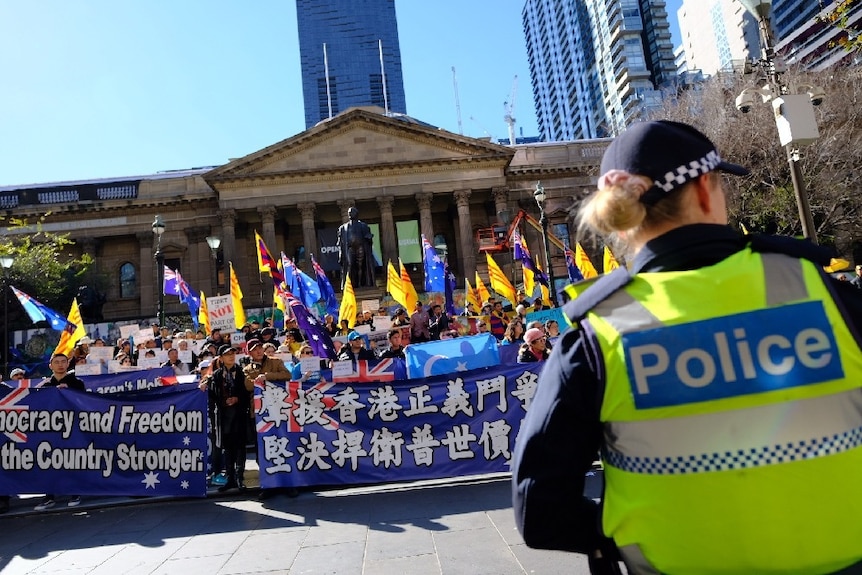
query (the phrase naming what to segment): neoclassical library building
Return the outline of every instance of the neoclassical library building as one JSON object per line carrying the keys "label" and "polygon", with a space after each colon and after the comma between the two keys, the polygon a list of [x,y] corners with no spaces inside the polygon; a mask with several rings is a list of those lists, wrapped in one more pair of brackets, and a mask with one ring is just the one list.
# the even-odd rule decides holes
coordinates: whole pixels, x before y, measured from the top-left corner
{"label": "neoclassical library building", "polygon": [[[505,241],[506,232],[526,214],[538,221],[541,212],[533,194],[539,181],[545,193],[544,209],[551,233],[564,242],[575,242],[575,231],[569,212],[573,205],[594,188],[600,160],[608,140],[544,143],[505,146],[448,132],[403,115],[386,116],[380,108],[353,108],[298,134],[220,166],[163,172],[148,176],[0,187],[0,206],[8,216],[34,221],[50,211],[44,229],[69,234],[78,251],[92,255],[105,299],[102,311],[105,321],[156,317],[159,295],[155,254],[158,245],[168,267],[179,271],[192,288],[210,295],[227,293],[227,263],[232,261],[249,308],[272,305],[271,281],[258,272],[254,232],[258,232],[275,256],[283,252],[307,272],[311,269],[310,254],[324,267],[337,291],[341,284],[335,234],[353,205],[374,233],[374,255],[379,264],[403,261],[420,293],[423,287],[420,235],[427,237],[450,264],[460,287],[477,271],[487,283],[485,250],[517,281],[519,272]],[[534,256],[545,262],[541,231],[524,225],[521,230]],[[551,258],[557,279],[566,278],[565,253],[551,245]],[[165,312],[173,315],[187,311],[176,297],[166,297]],[[165,224],[159,243],[152,224],[158,215]],[[377,284],[381,297],[385,288],[385,267],[378,269]]]}

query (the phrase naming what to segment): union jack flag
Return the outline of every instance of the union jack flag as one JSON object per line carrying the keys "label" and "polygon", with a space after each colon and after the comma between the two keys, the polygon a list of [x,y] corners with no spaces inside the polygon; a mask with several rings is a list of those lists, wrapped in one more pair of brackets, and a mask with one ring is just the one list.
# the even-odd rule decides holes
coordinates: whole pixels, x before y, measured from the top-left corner
{"label": "union jack flag", "polygon": [[[286,384],[287,395],[283,400],[287,414],[287,432],[303,432],[306,424],[313,422],[322,425],[325,429],[334,430],[339,427],[339,422],[325,412],[335,407],[336,403],[335,398],[325,394],[335,383],[322,381],[304,390],[300,381],[291,381]],[[254,386],[261,391],[255,394],[254,407],[256,413],[262,414],[264,410],[263,393],[268,383],[264,382]],[[266,433],[276,426],[276,421],[265,421],[261,417],[255,426],[259,433]]]}
{"label": "union jack flag", "polygon": [[394,381],[396,377],[395,368],[395,361],[391,358],[374,361],[360,360],[355,361],[353,372],[349,375],[333,377],[334,382],[379,382]]}
{"label": "union jack flag", "polygon": [[[16,412],[29,411],[29,405],[20,405],[17,403],[29,395],[30,380],[22,380],[18,383],[18,387],[13,390],[0,400],[0,410],[5,411],[14,411]],[[27,441],[27,435],[20,431],[9,432],[7,431],[3,433],[11,440],[17,443],[23,443]]]}

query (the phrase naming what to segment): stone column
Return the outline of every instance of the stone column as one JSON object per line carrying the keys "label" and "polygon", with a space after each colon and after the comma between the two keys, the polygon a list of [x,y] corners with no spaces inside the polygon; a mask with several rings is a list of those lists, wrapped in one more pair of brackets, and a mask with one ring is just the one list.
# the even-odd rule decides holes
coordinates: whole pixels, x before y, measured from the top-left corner
{"label": "stone column", "polygon": [[[355,206],[355,200],[338,200],[337,203],[342,214],[342,218],[341,223],[345,222],[349,219],[348,212],[349,208]],[[360,220],[362,215],[360,214]]]}
{"label": "stone column", "polygon": [[316,260],[320,258],[318,251],[316,233],[314,225],[315,207],[315,203],[302,203],[297,205],[301,215],[302,221],[303,241],[308,259],[307,272],[312,269],[310,257],[314,255]]}
{"label": "stone column", "polygon": [[[209,234],[209,227],[203,226],[192,226],[184,229],[188,244],[187,256],[183,262],[182,271],[183,279],[189,283],[192,287],[198,290],[203,289],[207,294],[214,295],[212,291],[212,283],[213,265],[209,247],[206,242],[206,238]],[[208,289],[202,286],[209,286]]]}
{"label": "stone column", "polygon": [[231,208],[226,210],[220,210],[218,213],[222,223],[222,243],[221,245],[224,256],[225,283],[228,287],[225,288],[225,293],[229,292],[229,262],[233,262],[236,266],[238,263],[236,260],[237,255],[235,230],[236,216],[236,211]]}
{"label": "stone column", "polygon": [[431,208],[433,194],[429,193],[419,193],[415,195],[420,211],[420,219],[419,226],[421,235],[422,234],[431,242],[433,242],[434,235]]}
{"label": "stone column", "polygon": [[[274,206],[267,205],[258,207],[257,210],[261,217],[262,223],[261,235],[270,253],[277,257],[281,248],[277,245],[275,231],[275,220],[277,213],[277,208]],[[238,263],[234,262],[235,266]]]}
{"label": "stone column", "polygon": [[377,199],[381,215],[380,236],[383,263],[384,269],[390,260],[395,264],[397,270],[398,251],[395,225],[392,210],[394,198],[390,196],[384,196]]}
{"label": "stone column", "polygon": [[140,315],[147,317],[154,317],[157,312],[156,308],[158,299],[157,285],[158,280],[156,272],[154,256],[155,252],[155,234],[150,230],[136,233],[136,237],[139,243],[139,266],[137,279],[140,301]]}
{"label": "stone column", "polygon": [[[492,188],[492,194],[494,201],[495,209],[495,213],[501,221],[503,220],[499,217],[502,212],[509,209],[508,198],[509,191],[508,187],[503,186],[501,187],[496,187]],[[510,220],[502,223],[509,225],[511,218],[515,215],[510,213],[509,216]]]}
{"label": "stone column", "polygon": [[458,190],[454,192],[457,207],[460,239],[459,246],[463,264],[463,272],[465,277],[470,278],[474,277],[476,269],[476,256],[474,242],[469,200],[471,195],[471,190]]}

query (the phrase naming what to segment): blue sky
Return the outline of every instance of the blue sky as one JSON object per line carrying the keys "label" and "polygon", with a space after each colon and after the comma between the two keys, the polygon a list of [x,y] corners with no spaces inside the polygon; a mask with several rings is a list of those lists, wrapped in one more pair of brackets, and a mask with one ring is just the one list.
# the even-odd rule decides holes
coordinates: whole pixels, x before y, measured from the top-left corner
{"label": "blue sky", "polygon": [[[293,0],[181,0],[150,0],[142,2],[43,0],[6,0],[0,8],[0,69],[4,77],[0,94],[0,185],[9,185],[149,174],[159,171],[222,164],[299,133],[304,127],[295,7]],[[451,67],[456,67],[463,134],[476,137],[506,137],[503,102],[510,99],[514,77],[518,76],[515,115],[519,134],[538,134],[520,16],[523,0],[398,0],[396,4],[408,115],[457,133],[458,125]],[[680,0],[669,0],[667,10],[674,21]]]}

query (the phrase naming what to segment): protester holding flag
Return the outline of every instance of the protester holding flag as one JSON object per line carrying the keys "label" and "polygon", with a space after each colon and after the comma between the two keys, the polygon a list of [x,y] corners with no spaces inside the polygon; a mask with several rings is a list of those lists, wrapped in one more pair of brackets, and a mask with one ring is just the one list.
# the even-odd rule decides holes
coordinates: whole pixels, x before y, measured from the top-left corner
{"label": "protester holding flag", "polygon": [[245,383],[246,379],[241,368],[236,362],[236,350],[228,344],[220,348],[218,354],[218,368],[210,375],[202,379],[199,385],[200,389],[207,392],[215,410],[215,447],[224,450],[224,462],[227,482],[218,488],[219,493],[232,489],[245,490],[244,477],[248,423],[251,412],[251,397]]}

